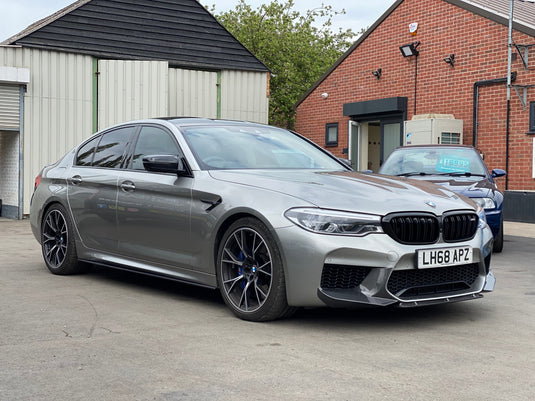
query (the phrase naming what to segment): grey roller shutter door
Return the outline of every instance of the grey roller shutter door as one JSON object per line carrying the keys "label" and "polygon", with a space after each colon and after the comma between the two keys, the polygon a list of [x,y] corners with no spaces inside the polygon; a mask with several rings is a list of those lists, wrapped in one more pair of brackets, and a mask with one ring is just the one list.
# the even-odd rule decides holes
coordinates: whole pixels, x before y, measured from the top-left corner
{"label": "grey roller shutter door", "polygon": [[17,85],[12,85],[0,84],[0,129],[19,129],[20,119],[20,87]]}

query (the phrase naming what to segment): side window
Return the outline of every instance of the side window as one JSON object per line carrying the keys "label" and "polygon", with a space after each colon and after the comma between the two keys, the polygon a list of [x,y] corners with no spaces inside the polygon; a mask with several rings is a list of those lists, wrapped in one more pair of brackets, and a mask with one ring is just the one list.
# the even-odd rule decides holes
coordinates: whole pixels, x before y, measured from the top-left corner
{"label": "side window", "polygon": [[93,159],[94,152],[98,143],[102,136],[98,136],[88,142],[79,149],[76,159],[76,165],[81,166],[91,166]]}
{"label": "side window", "polygon": [[102,138],[96,149],[92,165],[95,167],[120,168],[125,148],[129,141],[134,127],[124,127],[105,133]]}
{"label": "side window", "polygon": [[142,160],[144,156],[151,155],[174,155],[181,156],[178,146],[169,133],[157,127],[150,126],[146,126],[141,129],[135,148],[133,157],[132,168],[136,170],[144,170],[144,168]]}

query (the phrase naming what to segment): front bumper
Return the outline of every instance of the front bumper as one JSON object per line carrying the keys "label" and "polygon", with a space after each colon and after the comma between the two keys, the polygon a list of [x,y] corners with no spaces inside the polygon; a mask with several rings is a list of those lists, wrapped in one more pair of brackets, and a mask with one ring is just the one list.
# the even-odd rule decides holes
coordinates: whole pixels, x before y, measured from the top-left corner
{"label": "front bumper", "polygon": [[[481,292],[493,291],[495,280],[490,270],[492,243],[492,233],[488,227],[479,231],[472,240],[454,244],[441,242],[431,245],[406,245],[398,243],[385,234],[373,234],[362,237],[350,237],[323,235],[308,232],[297,227],[288,227],[276,231],[282,246],[286,269],[287,298],[290,305],[299,306],[316,306],[327,305],[337,307],[350,307],[365,304],[379,306],[393,305],[407,307],[450,302],[481,298]],[[461,265],[417,270],[415,253],[417,249],[440,248],[448,247],[469,244],[473,249],[473,263],[469,265]]]}

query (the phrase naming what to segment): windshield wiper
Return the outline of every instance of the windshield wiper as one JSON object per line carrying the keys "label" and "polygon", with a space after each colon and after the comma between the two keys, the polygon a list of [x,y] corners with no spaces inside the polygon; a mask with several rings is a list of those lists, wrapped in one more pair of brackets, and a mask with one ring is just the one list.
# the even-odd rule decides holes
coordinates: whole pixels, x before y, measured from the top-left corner
{"label": "windshield wiper", "polygon": [[483,174],[479,174],[468,172],[447,172],[443,173],[438,173],[433,175],[450,176],[456,177],[461,176],[471,177],[472,176],[485,177],[487,176]]}
{"label": "windshield wiper", "polygon": [[418,176],[416,175],[422,176],[429,175],[428,173],[422,172],[406,172],[408,173],[397,174],[397,176],[402,176],[406,177],[413,176]]}

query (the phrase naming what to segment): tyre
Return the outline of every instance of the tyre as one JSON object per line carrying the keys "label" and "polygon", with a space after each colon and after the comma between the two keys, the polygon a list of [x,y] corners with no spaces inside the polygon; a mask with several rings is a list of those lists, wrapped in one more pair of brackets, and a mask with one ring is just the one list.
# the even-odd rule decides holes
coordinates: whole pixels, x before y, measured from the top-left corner
{"label": "tyre", "polygon": [[266,321],[290,316],[296,309],[287,305],[284,271],[280,251],[272,235],[263,223],[253,218],[242,218],[233,223],[226,231],[219,246],[217,257],[217,274],[218,284],[224,301],[234,314],[242,319],[252,321]]}
{"label": "tyre", "polygon": [[50,271],[55,274],[62,275],[76,274],[84,270],[85,266],[78,261],[73,233],[73,225],[65,208],[59,204],[53,204],[47,211],[44,216],[41,227],[41,237],[42,251],[45,263]]}
{"label": "tyre", "polygon": [[503,248],[504,239],[503,226],[503,215],[500,220],[500,224],[499,231],[497,235],[494,240],[493,251],[493,252],[498,253],[502,252]]}

